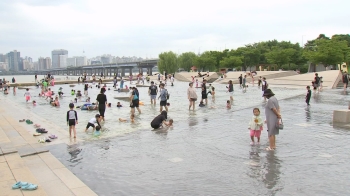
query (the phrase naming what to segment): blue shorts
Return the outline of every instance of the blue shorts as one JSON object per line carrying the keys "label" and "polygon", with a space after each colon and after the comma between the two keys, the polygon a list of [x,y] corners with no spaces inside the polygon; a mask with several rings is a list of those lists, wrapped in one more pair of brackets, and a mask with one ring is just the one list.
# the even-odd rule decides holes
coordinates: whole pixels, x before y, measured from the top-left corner
{"label": "blue shorts", "polygon": [[157,95],[150,95],[151,99],[156,99]]}

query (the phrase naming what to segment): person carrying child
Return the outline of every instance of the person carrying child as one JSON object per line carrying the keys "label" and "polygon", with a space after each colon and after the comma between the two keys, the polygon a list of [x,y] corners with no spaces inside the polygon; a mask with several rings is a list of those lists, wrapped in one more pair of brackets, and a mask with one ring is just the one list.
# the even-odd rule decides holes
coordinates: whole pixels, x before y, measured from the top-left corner
{"label": "person carrying child", "polygon": [[68,111],[67,112],[67,124],[69,127],[69,134],[71,138],[71,134],[73,130],[74,136],[75,139],[76,137],[76,130],[75,125],[78,124],[78,118],[77,113],[74,109],[74,105],[75,104],[71,103],[69,105],[70,110]]}
{"label": "person carrying child", "polygon": [[[255,144],[259,145],[260,143],[260,138],[261,132],[263,129],[263,122],[261,117],[260,116],[260,112],[259,108],[254,108],[253,110],[253,114],[254,114],[249,123],[249,128],[248,128],[250,131],[251,142],[250,145],[254,145]],[[255,136],[257,139],[257,143],[255,143],[254,138]]]}
{"label": "person carrying child", "polygon": [[97,114],[94,116],[96,117],[89,120],[85,130],[86,133],[87,131],[89,128],[89,127],[93,127],[93,132],[95,129],[95,124],[96,124],[101,127],[101,125],[99,124],[101,120],[100,115],[101,114]]}

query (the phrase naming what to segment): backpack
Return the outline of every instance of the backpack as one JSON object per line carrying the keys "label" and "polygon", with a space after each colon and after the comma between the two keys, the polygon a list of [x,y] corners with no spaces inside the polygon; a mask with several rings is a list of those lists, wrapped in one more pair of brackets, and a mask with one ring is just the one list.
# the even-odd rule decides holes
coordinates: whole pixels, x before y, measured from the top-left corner
{"label": "backpack", "polygon": [[162,98],[166,98],[168,100],[170,96],[170,95],[167,90],[168,89],[163,89],[167,92],[165,92],[165,97],[163,96]]}

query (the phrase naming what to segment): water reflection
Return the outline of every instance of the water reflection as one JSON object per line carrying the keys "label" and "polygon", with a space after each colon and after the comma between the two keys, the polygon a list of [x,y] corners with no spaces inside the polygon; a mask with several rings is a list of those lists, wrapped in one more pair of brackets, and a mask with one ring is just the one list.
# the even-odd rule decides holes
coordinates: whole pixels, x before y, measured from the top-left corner
{"label": "water reflection", "polygon": [[280,179],[280,177],[281,171],[280,173],[281,162],[275,154],[275,152],[271,151],[266,153],[266,161],[263,165],[264,170],[263,171],[263,181],[265,185],[266,188],[270,189],[272,195],[277,194],[275,193],[281,189],[281,188],[277,186]]}
{"label": "water reflection", "polygon": [[67,145],[67,150],[71,157],[70,158],[68,161],[72,163],[78,163],[81,159],[82,158],[78,158],[78,155],[81,153],[82,149],[78,147],[80,146],[77,144],[73,144],[71,145]]}
{"label": "water reflection", "polygon": [[306,118],[306,122],[310,122],[311,118],[310,106],[306,106],[305,111]]}

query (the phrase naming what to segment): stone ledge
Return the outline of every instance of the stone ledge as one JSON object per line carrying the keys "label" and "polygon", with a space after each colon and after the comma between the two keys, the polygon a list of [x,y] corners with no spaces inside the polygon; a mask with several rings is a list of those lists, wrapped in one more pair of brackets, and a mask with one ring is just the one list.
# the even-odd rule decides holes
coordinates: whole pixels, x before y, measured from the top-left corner
{"label": "stone ledge", "polygon": [[350,123],[350,110],[344,109],[346,110],[334,110],[333,113],[333,123]]}

